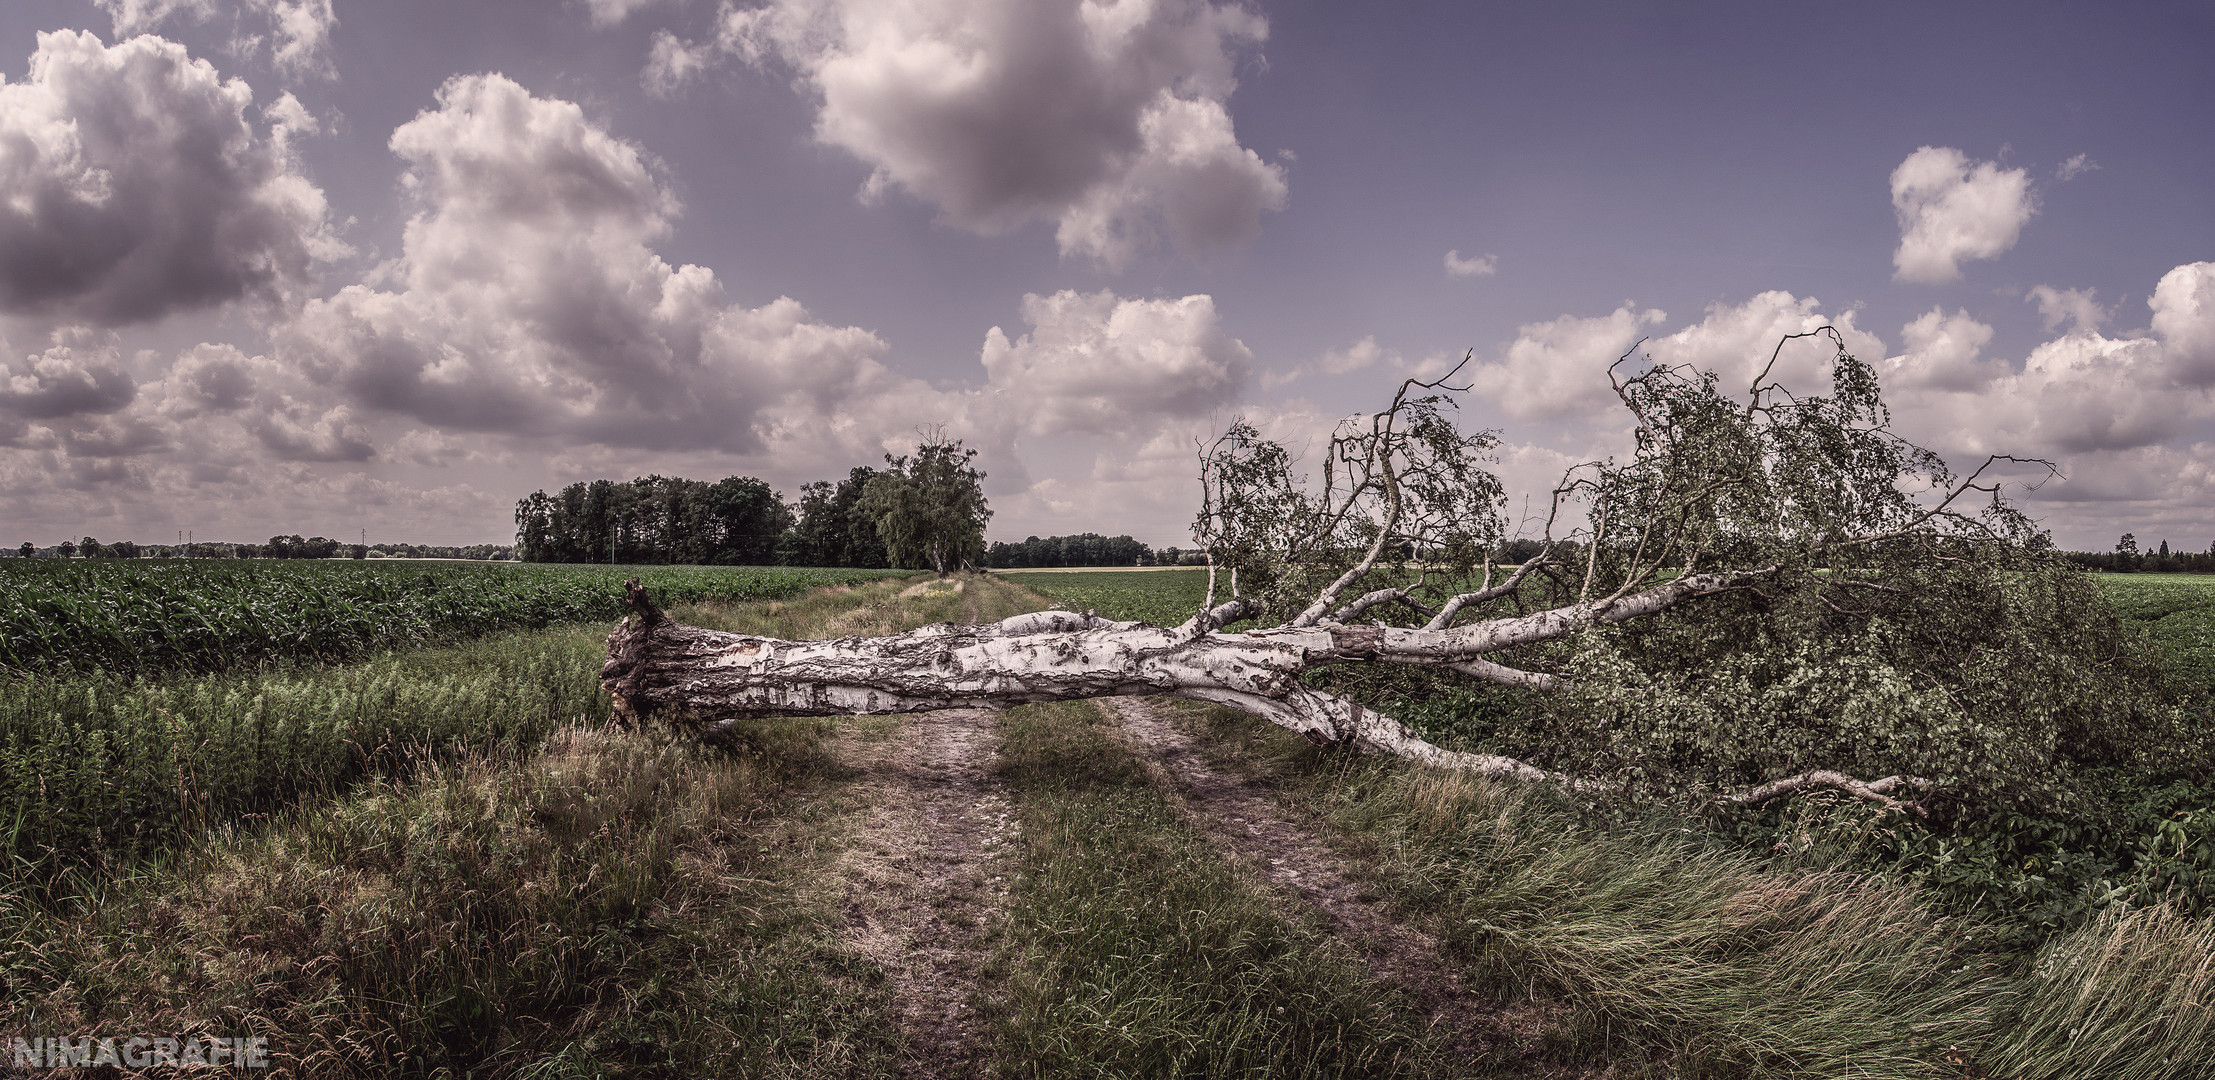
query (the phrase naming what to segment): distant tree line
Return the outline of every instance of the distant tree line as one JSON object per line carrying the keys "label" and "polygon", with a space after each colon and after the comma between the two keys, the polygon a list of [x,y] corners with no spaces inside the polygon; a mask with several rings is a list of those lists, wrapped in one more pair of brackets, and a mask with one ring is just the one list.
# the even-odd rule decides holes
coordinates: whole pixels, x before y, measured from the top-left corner
{"label": "distant tree line", "polygon": [[513,561],[517,558],[514,546],[509,544],[481,544],[461,546],[445,545],[423,545],[403,543],[379,543],[368,546],[366,557],[455,559],[487,561]]}
{"label": "distant tree line", "polygon": [[2069,552],[2066,558],[2088,568],[2112,572],[2172,572],[2215,573],[2215,542],[2211,542],[2207,552],[2173,551],[2165,539],[2155,549],[2142,551],[2135,535],[2127,533],[2120,538],[2112,552]]}
{"label": "distant tree line", "polygon": [[323,537],[302,537],[296,534],[273,536],[265,543],[200,542],[170,545],[142,545],[127,540],[105,545],[92,536],[43,548],[26,540],[13,551],[20,558],[262,558],[266,559],[393,558],[430,558],[484,560],[513,560],[515,550],[509,545],[484,544],[461,546],[420,545],[403,543],[349,544]]}
{"label": "distant tree line", "polygon": [[780,565],[951,570],[984,562],[983,529],[990,516],[972,449],[931,432],[910,456],[885,456],[885,468],[855,467],[842,480],[807,483],[793,505],[760,479],[733,475],[715,483],[654,475],[623,482],[606,479],[576,482],[552,494],[537,490],[516,504],[516,554],[522,561],[657,564]]}
{"label": "distant tree line", "polygon": [[1141,566],[1155,564],[1156,556],[1147,546],[1126,535],[1108,537],[1093,533],[1041,538],[1034,535],[1019,543],[994,542],[987,552],[987,564],[993,568]]}
{"label": "distant tree line", "polygon": [[78,541],[65,541],[52,547],[41,549],[26,540],[13,552],[21,558],[48,557],[71,558],[81,556],[87,558],[122,558],[161,557],[167,553],[167,548],[145,547],[127,540],[105,545],[94,537],[87,536]]}

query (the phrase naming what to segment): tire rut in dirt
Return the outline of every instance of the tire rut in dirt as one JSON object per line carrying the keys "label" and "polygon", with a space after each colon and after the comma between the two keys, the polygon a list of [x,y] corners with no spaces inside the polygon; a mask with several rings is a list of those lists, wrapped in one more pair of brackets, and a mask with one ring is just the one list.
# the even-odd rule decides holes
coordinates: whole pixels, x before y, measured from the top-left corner
{"label": "tire rut in dirt", "polygon": [[1012,827],[1009,805],[989,765],[995,751],[991,714],[980,710],[950,710],[911,716],[888,739],[843,735],[836,744],[840,758],[863,773],[852,792],[870,808],[834,870],[845,888],[845,944],[872,960],[884,973],[893,1012],[908,1033],[915,1051],[901,1073],[911,1078],[961,1078],[985,1076],[980,1025],[974,1006],[989,948],[987,932],[1004,908],[1006,893],[998,858]]}
{"label": "tire rut in dirt", "polygon": [[1141,759],[1161,771],[1167,790],[1219,848],[1276,887],[1296,895],[1323,916],[1333,931],[1363,957],[1375,978],[1406,988],[1426,1014],[1426,1021],[1458,1053],[1474,1058],[1508,1056],[1522,1061],[1536,1076],[1584,1076],[1584,1071],[1547,1063],[1537,1047],[1535,1009],[1499,1009],[1468,994],[1433,935],[1394,919],[1366,895],[1350,862],[1334,853],[1314,832],[1288,818],[1266,788],[1211,766],[1190,737],[1177,729],[1157,707],[1141,698],[1099,699],[1141,751]]}

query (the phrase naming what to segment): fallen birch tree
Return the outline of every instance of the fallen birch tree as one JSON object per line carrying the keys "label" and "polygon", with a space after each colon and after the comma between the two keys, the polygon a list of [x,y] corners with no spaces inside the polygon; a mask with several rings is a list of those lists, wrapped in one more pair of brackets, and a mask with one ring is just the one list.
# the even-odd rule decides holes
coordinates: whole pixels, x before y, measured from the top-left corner
{"label": "fallen birch tree", "polygon": [[[1310,739],[1495,776],[1604,791],[1622,779],[1439,746],[1391,717],[1317,686],[1316,671],[1401,665],[1518,693],[1585,696],[1627,708],[1638,687],[1598,687],[1570,669],[1610,633],[1733,602],[1720,616],[1821,641],[1915,609],[1937,574],[1968,572],[1988,590],[2039,563],[2037,530],[2003,500],[1990,474],[2017,461],[1995,457],[1965,478],[1892,432],[1872,374],[1831,331],[1831,394],[1797,398],[1762,374],[1741,398],[1723,394],[1714,374],[1655,366],[1609,378],[1636,427],[1638,448],[1627,462],[1593,462],[1573,468],[1554,492],[1545,523],[1517,563],[1503,562],[1502,485],[1484,466],[1496,439],[1452,424],[1453,379],[1407,380],[1384,410],[1343,423],[1331,442],[1319,484],[1295,474],[1290,454],[1241,422],[1201,453],[1202,505],[1194,533],[1210,557],[1208,598],[1178,627],[1106,620],[1090,612],[1044,611],[977,626],[941,624],[887,637],[795,642],[682,626],[663,614],[634,581],[627,589],[632,613],[611,634],[603,678],[621,717],[657,715],[702,724],[711,736],[755,716],[880,714],[1140,694],[1166,695],[1233,706]],[[1949,759],[1946,778],[1908,770],[1857,777],[1813,739],[1798,757],[1764,750],[1701,781],[1715,800],[1756,804],[1818,787],[1920,814],[1923,796],[1950,780],[1978,778]],[[1770,774],[1745,775],[1771,760],[1785,765]],[[1605,732],[1611,714],[1599,709],[1591,728]]]}

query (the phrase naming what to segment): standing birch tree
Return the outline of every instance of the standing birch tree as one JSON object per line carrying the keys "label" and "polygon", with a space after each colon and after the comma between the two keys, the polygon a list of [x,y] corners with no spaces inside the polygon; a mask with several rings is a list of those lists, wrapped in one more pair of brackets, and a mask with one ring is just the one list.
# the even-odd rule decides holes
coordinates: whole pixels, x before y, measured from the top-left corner
{"label": "standing birch tree", "polygon": [[918,569],[929,568],[940,574],[981,563],[984,555],[983,530],[991,514],[981,487],[985,474],[971,465],[978,452],[935,431],[926,435],[913,457],[886,455],[887,468],[868,478],[860,509],[873,520],[893,566]]}

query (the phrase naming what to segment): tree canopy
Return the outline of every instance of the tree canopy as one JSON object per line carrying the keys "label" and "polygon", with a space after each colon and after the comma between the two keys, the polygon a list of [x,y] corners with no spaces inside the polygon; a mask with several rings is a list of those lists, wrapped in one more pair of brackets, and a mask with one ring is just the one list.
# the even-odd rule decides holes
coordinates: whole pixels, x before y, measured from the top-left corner
{"label": "tree canopy", "polygon": [[776,562],[778,542],[792,522],[791,511],[766,483],[750,477],[729,477],[714,483],[653,475],[622,483],[605,480],[574,483],[551,496],[540,490],[521,500],[516,510],[518,554],[523,561],[764,565]]}
{"label": "tree canopy", "polygon": [[978,452],[933,432],[925,436],[912,457],[886,455],[887,468],[869,479],[863,495],[862,510],[873,518],[892,564],[904,568],[929,568],[941,574],[984,561],[983,530],[991,515],[981,486],[985,475],[971,464]]}
{"label": "tree canopy", "polygon": [[859,465],[835,485],[823,480],[803,486],[796,523],[782,543],[779,560],[788,565],[832,567],[884,568],[890,565],[875,519],[863,510],[862,503],[866,489],[877,470]]}

